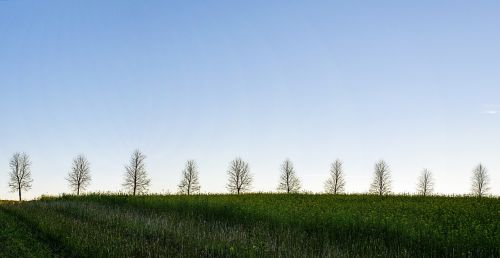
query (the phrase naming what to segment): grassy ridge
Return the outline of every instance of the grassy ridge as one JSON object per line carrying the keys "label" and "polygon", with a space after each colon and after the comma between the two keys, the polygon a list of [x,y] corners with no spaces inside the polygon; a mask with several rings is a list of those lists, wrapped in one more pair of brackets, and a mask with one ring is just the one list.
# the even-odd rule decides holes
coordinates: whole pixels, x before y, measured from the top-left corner
{"label": "grassy ridge", "polygon": [[102,256],[223,256],[276,256],[295,257],[332,256],[344,257],[363,256],[398,257],[413,256],[461,256],[500,257],[500,202],[499,198],[431,197],[348,195],[344,196],[316,195],[247,194],[241,195],[157,196],[93,195],[80,197],[66,196],[59,198],[44,198],[39,201],[1,206],[36,229],[48,235],[66,250],[72,250],[75,256],[97,257]]}
{"label": "grassy ridge", "polygon": [[[273,230],[262,223],[256,223],[250,226],[205,219],[199,216],[187,216],[183,214],[170,211],[166,212],[112,204],[105,205],[86,201],[68,201],[55,200],[47,202],[43,201],[4,207],[17,214],[19,219],[25,221],[38,230],[53,237],[63,249],[73,250],[72,256],[79,257],[129,257],[170,256],[195,257],[199,256],[220,257],[258,257],[269,256],[302,257],[322,256],[349,257],[365,254],[370,254],[380,245],[374,245],[358,242],[349,250],[331,246],[321,250],[314,249],[310,238],[302,232],[284,228]],[[380,253],[389,254],[388,250],[381,250]]]}
{"label": "grassy ridge", "polygon": [[[303,195],[250,194],[241,196],[227,195],[205,195],[188,197],[182,196],[153,196],[132,198],[124,196],[90,196],[86,198],[108,204],[129,205],[140,208],[174,211],[189,214],[201,214],[206,218],[229,221],[239,224],[249,225],[264,221],[271,226],[285,226],[309,232],[312,238],[335,240],[341,243],[348,239],[364,241],[382,240],[389,249],[407,249],[419,254],[440,255],[455,255],[459,254],[481,256],[499,254],[500,238],[500,203],[498,198],[442,197],[420,197],[400,196],[382,197],[366,195],[353,196]],[[318,241],[321,249],[325,241]]]}

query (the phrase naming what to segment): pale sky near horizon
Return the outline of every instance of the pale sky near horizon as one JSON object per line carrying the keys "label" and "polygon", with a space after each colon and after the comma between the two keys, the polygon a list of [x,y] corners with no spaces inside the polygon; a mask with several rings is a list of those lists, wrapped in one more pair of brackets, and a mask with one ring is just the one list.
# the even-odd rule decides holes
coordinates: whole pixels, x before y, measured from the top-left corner
{"label": "pale sky near horizon", "polygon": [[436,181],[435,192],[447,194],[469,194],[471,171],[480,161],[489,169],[491,194],[500,195],[500,1],[257,1],[0,1],[0,199],[14,199],[18,196],[8,190],[9,158],[16,151],[28,153],[32,158],[33,189],[24,195],[28,198],[70,192],[65,180],[74,156],[84,153],[90,161],[93,180],[88,191],[121,191],[125,164],[136,147],[145,153],[152,192],[176,192],[185,160],[194,158],[199,166],[202,192],[226,193],[228,163],[236,156],[248,161],[254,178],[253,191],[276,191],[280,165],[286,157],[292,159],[305,191],[321,192],[332,162],[338,158],[343,159],[348,192],[368,192],[375,162],[383,158],[391,167],[394,193],[414,193],[418,174],[424,168],[432,169]]}

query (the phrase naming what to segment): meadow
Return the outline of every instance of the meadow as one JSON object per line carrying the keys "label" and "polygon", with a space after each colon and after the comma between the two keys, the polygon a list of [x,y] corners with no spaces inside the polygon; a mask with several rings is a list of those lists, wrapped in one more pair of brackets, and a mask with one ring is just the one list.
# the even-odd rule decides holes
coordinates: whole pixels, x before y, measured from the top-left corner
{"label": "meadow", "polygon": [[0,203],[0,257],[336,257],[500,257],[500,198],[393,196],[349,195],[277,194],[210,195],[174,195],[164,196],[156,195],[138,196],[93,194],[81,196],[43,197],[37,201]]}

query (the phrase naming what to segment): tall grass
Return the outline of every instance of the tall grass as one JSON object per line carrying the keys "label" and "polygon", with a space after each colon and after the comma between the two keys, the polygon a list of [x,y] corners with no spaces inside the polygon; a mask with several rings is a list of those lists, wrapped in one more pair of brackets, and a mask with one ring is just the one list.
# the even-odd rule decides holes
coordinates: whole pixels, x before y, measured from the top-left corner
{"label": "tall grass", "polygon": [[59,245],[76,256],[98,257],[107,256],[119,257],[182,256],[233,256],[260,257],[264,256],[303,257],[333,256],[338,257],[369,256],[392,257],[419,256],[498,257],[500,253],[500,203],[498,198],[442,197],[432,197],[349,195],[323,195],[248,194],[244,195],[152,196],[101,195],[65,196],[58,198],[43,198],[38,201],[0,206],[51,238],[55,245]]}

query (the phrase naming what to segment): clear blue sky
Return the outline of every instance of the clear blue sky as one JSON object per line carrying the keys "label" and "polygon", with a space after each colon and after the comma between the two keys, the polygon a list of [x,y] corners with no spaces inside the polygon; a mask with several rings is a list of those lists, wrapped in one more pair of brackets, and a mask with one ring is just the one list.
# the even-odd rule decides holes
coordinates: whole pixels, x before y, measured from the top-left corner
{"label": "clear blue sky", "polygon": [[27,197],[68,192],[65,179],[75,155],[83,152],[91,162],[93,179],[89,191],[120,191],[126,164],[132,151],[139,147],[145,154],[153,192],[175,191],[186,159],[197,159],[203,192],[225,192],[227,163],[237,155],[248,161],[254,177],[254,191],[271,191],[277,188],[280,163],[287,157],[293,161],[305,190],[321,192],[331,163],[336,158],[344,159],[348,193],[368,191],[375,162],[383,157],[392,168],[394,192],[414,192],[417,176],[424,167],[433,170],[438,193],[469,193],[471,169],[482,161],[490,171],[492,193],[500,194],[500,3],[496,1],[433,1],[72,1],[0,1],[0,199],[15,198],[7,189],[8,162],[13,152],[24,151],[32,156],[33,187]]}

